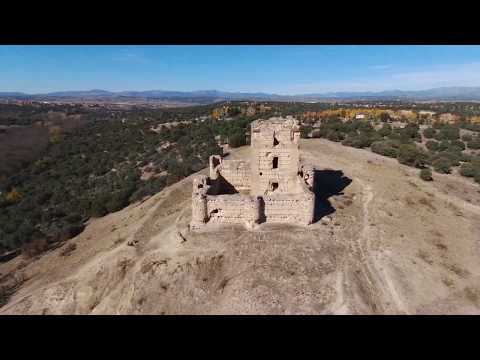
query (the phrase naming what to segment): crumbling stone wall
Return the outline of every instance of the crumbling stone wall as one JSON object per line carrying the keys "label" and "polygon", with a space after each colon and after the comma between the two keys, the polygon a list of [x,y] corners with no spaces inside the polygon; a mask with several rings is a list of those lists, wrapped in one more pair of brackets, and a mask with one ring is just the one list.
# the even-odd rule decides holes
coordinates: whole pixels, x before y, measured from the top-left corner
{"label": "crumbling stone wall", "polygon": [[292,223],[307,225],[313,221],[315,197],[313,192],[314,180],[314,168],[300,163],[298,146],[300,135],[299,123],[292,117],[285,118],[272,118],[268,120],[257,120],[251,124],[251,161],[237,160],[224,160],[221,156],[215,155],[210,157],[210,176],[198,176],[193,181],[191,229],[196,230],[208,224],[234,223],[243,224],[250,228],[257,224],[264,222]]}
{"label": "crumbling stone wall", "polygon": [[257,201],[249,195],[233,194],[235,195],[213,195],[207,196],[207,202],[208,220],[213,223],[217,222],[224,223],[242,223],[249,227],[253,226],[253,224],[259,220],[259,211]]}
{"label": "crumbling stone wall", "polygon": [[216,179],[220,176],[228,183],[232,185],[236,189],[239,191],[246,190],[250,190],[250,172],[251,174],[250,164],[248,161],[240,160],[223,160],[220,156],[215,155],[210,158],[210,178]]}
{"label": "crumbling stone wall", "polygon": [[267,196],[263,197],[264,203],[264,214],[266,222],[287,223],[297,223],[305,225],[310,224],[313,218],[314,201],[314,197],[306,193],[299,194],[283,194],[272,196]]}

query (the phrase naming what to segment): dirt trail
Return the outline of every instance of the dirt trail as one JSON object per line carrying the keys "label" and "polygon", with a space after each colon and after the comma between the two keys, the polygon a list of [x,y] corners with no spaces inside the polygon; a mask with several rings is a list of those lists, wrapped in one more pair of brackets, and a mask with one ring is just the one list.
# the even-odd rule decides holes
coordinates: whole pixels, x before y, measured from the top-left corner
{"label": "dirt trail", "polygon": [[[71,240],[78,247],[69,256],[62,256],[60,247],[31,262],[20,257],[0,265],[1,276],[14,274],[26,280],[0,310],[0,314],[336,314],[480,313],[480,238],[479,192],[476,185],[450,177],[436,177],[433,183],[419,181],[415,170],[399,165],[396,160],[322,140],[301,141],[302,157],[320,169],[329,169],[321,180],[336,185],[337,191],[329,196],[322,205],[331,211],[309,227],[263,224],[254,232],[238,226],[223,226],[211,232],[189,233],[191,186],[191,176],[143,202],[91,222],[83,233]],[[233,150],[232,158],[243,158],[248,152],[248,147]]]}

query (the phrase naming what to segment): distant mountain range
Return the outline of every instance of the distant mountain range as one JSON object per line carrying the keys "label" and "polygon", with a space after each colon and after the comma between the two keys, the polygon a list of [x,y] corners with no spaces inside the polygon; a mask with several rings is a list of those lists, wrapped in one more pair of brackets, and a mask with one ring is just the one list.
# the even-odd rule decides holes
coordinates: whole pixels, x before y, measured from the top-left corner
{"label": "distant mountain range", "polygon": [[480,87],[440,87],[426,90],[411,91],[395,90],[376,92],[337,92],[289,95],[284,95],[261,93],[226,92],[214,90],[205,90],[185,92],[156,90],[142,91],[128,91],[114,92],[97,89],[85,91],[66,91],[37,94],[29,94],[18,92],[0,92],[0,98],[42,100],[77,100],[81,99],[88,100],[118,101],[137,100],[149,100],[195,102],[207,103],[219,101],[238,100],[283,101],[311,101],[334,100],[430,100],[441,100],[462,101],[480,100]]}

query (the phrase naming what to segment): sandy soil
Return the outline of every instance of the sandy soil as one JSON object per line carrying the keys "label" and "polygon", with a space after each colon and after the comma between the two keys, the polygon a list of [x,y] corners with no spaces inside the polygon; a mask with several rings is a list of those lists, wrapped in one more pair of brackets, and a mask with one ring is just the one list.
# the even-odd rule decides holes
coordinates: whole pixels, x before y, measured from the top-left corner
{"label": "sandy soil", "polygon": [[[0,314],[480,314],[480,187],[458,176],[434,174],[434,182],[423,182],[418,176],[418,170],[399,165],[396,160],[383,157],[365,150],[358,150],[320,139],[309,139],[301,142],[302,158],[312,163],[320,170],[316,176],[318,187],[318,221],[308,227],[262,224],[255,232],[239,227],[226,226],[199,233],[189,233],[191,176],[143,202],[91,222],[83,233],[68,242],[78,246],[69,256],[61,256],[62,248],[56,249],[31,262],[20,257],[0,265],[0,278],[21,277],[27,279],[4,307],[0,307]],[[243,158],[250,149],[245,147],[233,152],[232,157]]]}

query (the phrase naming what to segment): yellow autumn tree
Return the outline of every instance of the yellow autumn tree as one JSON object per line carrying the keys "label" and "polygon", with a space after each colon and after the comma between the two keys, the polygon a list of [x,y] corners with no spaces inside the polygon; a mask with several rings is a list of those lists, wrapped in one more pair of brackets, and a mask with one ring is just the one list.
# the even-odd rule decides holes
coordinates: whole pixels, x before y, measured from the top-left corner
{"label": "yellow autumn tree", "polygon": [[18,202],[22,197],[22,195],[14,188],[9,192],[7,193],[5,199],[6,197],[7,202],[11,203],[12,204]]}
{"label": "yellow autumn tree", "polygon": [[480,123],[480,116],[473,116],[469,118],[469,121],[473,123],[477,123],[476,124]]}

